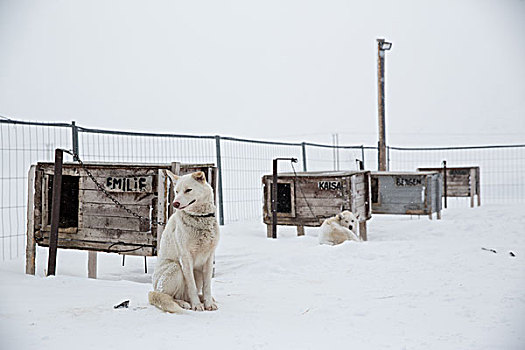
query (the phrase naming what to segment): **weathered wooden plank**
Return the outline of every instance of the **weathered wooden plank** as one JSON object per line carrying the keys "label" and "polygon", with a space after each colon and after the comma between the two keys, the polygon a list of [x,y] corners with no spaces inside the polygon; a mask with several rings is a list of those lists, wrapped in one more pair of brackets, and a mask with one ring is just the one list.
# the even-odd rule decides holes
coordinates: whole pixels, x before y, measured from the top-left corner
{"label": "weathered wooden plank", "polygon": [[481,187],[480,171],[478,167],[476,170],[476,192],[478,197],[477,198],[477,205],[480,206],[481,204],[480,186]]}
{"label": "weathered wooden plank", "polygon": [[470,196],[470,192],[469,188],[462,187],[462,188],[449,188],[447,183],[447,196],[450,197],[468,197]]}
{"label": "weathered wooden plank", "polygon": [[450,181],[449,177],[448,179],[447,177],[447,187],[448,185],[453,186],[469,186],[470,182],[470,179],[468,178],[463,179],[458,181],[459,180],[454,181]]}
{"label": "weathered wooden plank", "polygon": [[42,204],[41,227],[43,227],[50,224],[49,215],[49,198],[50,194],[49,187],[49,175],[44,174],[43,178],[42,189]]}
{"label": "weathered wooden plank", "polygon": [[[286,218],[282,218],[278,220],[278,225],[289,226],[298,226],[319,227],[326,218],[314,219],[306,219],[308,218],[300,219]],[[266,219],[265,217],[264,223],[270,226],[271,226],[271,219],[271,218]],[[271,238],[271,227],[270,228],[270,237],[268,238]]]}
{"label": "weathered wooden plank", "polygon": [[151,231],[151,224],[147,221],[132,217],[105,216],[93,215],[83,215],[82,229],[117,229],[129,231],[146,232]]}
{"label": "weathered wooden plank", "polygon": [[476,184],[475,182],[476,180],[476,169],[470,169],[470,178],[471,180],[469,185],[470,199],[471,207],[474,207],[474,200]]}
{"label": "weathered wooden plank", "polygon": [[[303,218],[322,217],[330,217],[337,214],[341,212],[341,207],[339,206],[321,207],[311,207],[312,211],[307,207],[301,207],[296,209],[296,214],[297,212],[296,218],[299,219]],[[313,210],[313,215],[312,213]]]}
{"label": "weathered wooden plank", "polygon": [[35,170],[34,199],[34,229],[35,231],[41,228],[42,224],[42,195],[43,175],[43,171],[38,170],[38,166]]}
{"label": "weathered wooden plank", "polygon": [[[166,201],[168,198],[168,179],[167,175],[166,170],[160,169],[158,172],[158,185],[157,190],[158,194],[157,211],[157,219],[163,223],[167,223],[168,218],[167,211]],[[165,224],[157,226],[156,239],[157,244],[160,244],[162,234],[165,228]],[[171,206],[171,202],[167,204]],[[176,163],[174,166],[177,167]]]}
{"label": "weathered wooden plank", "polygon": [[428,210],[426,209],[424,204],[422,203],[416,205],[412,204],[404,204],[383,204],[379,205],[377,204],[373,204],[372,207],[373,214],[407,214],[424,215],[428,214]]}
{"label": "weathered wooden plank", "polygon": [[366,221],[360,221],[359,224],[359,234],[360,238],[364,241],[367,241],[367,225]]}
{"label": "weathered wooden plank", "polygon": [[[156,176],[158,172],[159,167],[146,168],[142,167],[138,167],[128,166],[130,167],[116,168],[101,167],[95,168],[88,168],[92,175],[96,178],[105,178],[109,176],[114,177],[124,177],[135,176],[139,177],[141,176],[145,177],[152,176]],[[78,171],[80,176],[88,176],[85,170],[79,167]],[[169,169],[169,165],[166,165],[165,168]]]}
{"label": "weathered wooden plank", "polygon": [[361,183],[355,183],[354,186],[356,191],[359,192],[366,192],[368,185],[368,184],[364,182],[359,182]]}
{"label": "weathered wooden plank", "polygon": [[[67,167],[64,165],[62,170],[63,172],[63,176],[80,176],[78,168],[75,168]],[[54,166],[53,165],[49,166],[40,167],[38,168],[42,170],[45,175],[54,175]]]}
{"label": "weathered wooden plank", "polygon": [[[84,215],[101,216],[115,216],[125,218],[135,217],[123,209],[119,207],[112,203],[112,204],[107,203],[103,204],[99,203],[83,203],[79,210],[80,214]],[[151,209],[151,205],[137,205],[129,204],[125,206],[135,213],[142,216],[146,217],[150,216]],[[79,227],[83,227],[80,224]]]}
{"label": "weathered wooden plank", "polygon": [[363,205],[359,206],[357,206],[351,210],[354,214],[355,215],[359,215],[359,221],[364,221],[368,219],[367,214],[366,207]]}
{"label": "weathered wooden plank", "polygon": [[[142,205],[151,205],[153,199],[155,195],[151,193],[114,193],[111,195],[121,203],[125,205],[129,204]],[[114,204],[104,193],[98,191],[92,190],[79,190],[79,196],[83,197],[84,202],[89,203],[97,203]]]}
{"label": "weathered wooden plank", "polygon": [[[68,249],[89,250],[102,252],[119,253],[125,253],[126,255],[153,256],[154,250],[154,246],[147,246],[123,244],[116,244],[104,242],[99,242],[83,241],[79,242],[70,240],[62,239],[59,238],[58,247],[62,249]],[[48,238],[46,238],[40,242],[38,244],[45,247],[49,246],[49,242]]]}
{"label": "weathered wooden plank", "polygon": [[98,229],[83,229],[79,231],[79,236],[83,237],[87,240],[100,241],[105,241],[114,243],[117,242],[124,242],[132,244],[144,244],[153,245],[156,238],[154,234],[150,232],[146,232],[128,231],[116,229],[106,229],[102,230]]}
{"label": "weathered wooden plank", "polygon": [[[92,241],[109,242],[113,243],[120,242],[124,242],[132,244],[154,244],[156,237],[150,232],[144,232],[130,231],[115,229],[81,229],[75,232],[71,232],[67,229],[59,229],[59,239],[65,239],[82,241],[83,240]],[[41,230],[36,232],[35,233],[35,239],[39,242],[44,238],[49,237],[49,230]]]}
{"label": "weathered wooden plank", "polygon": [[28,175],[28,193],[27,216],[26,246],[26,260],[25,273],[33,275],[35,274],[35,266],[36,244],[34,235],[35,231],[34,219],[35,197],[36,193],[35,191],[36,169],[36,165],[31,165]]}
{"label": "weathered wooden plank", "polygon": [[[357,207],[365,206],[366,201],[364,197],[358,197],[357,199],[356,197],[355,203],[356,207]],[[366,212],[366,211],[364,208],[363,210]]]}
{"label": "weathered wooden plank", "polygon": [[296,212],[301,207],[307,207],[308,205],[313,208],[316,207],[321,207],[325,206],[334,207],[341,207],[344,203],[344,198],[340,197],[333,198],[328,200],[323,198],[307,198],[306,200],[300,196],[296,196],[296,203],[295,201]]}
{"label": "weathered wooden plank", "polygon": [[97,277],[97,252],[95,251],[89,251],[88,254],[88,278],[96,279]]}
{"label": "weathered wooden plank", "polygon": [[305,197],[309,199],[311,198],[326,199],[324,200],[330,199],[334,197],[342,197],[343,195],[343,191],[341,190],[327,191],[329,190],[315,190],[309,189],[311,190],[305,190],[296,186],[295,185],[295,189],[298,198],[303,198]]}
{"label": "weathered wooden plank", "polygon": [[367,177],[366,178],[366,173],[362,173],[360,174],[356,174],[352,176],[355,180],[354,179],[354,184],[358,185],[362,183],[366,183]]}

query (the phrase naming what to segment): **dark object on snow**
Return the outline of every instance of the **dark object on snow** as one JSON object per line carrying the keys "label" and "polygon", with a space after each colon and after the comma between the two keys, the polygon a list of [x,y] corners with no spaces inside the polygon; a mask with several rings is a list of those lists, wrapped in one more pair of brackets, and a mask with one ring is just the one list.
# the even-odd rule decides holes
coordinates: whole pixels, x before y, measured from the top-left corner
{"label": "dark object on snow", "polygon": [[121,303],[115,306],[114,305],[114,309],[127,308],[129,307],[129,302],[131,301],[127,300],[126,300]]}
{"label": "dark object on snow", "polygon": [[488,249],[483,247],[480,249],[487,251],[494,252],[492,253],[497,253],[497,251],[493,249]]}
{"label": "dark object on snow", "polygon": [[511,250],[509,253],[509,254],[511,257],[515,257],[516,256],[515,253],[514,254]]}

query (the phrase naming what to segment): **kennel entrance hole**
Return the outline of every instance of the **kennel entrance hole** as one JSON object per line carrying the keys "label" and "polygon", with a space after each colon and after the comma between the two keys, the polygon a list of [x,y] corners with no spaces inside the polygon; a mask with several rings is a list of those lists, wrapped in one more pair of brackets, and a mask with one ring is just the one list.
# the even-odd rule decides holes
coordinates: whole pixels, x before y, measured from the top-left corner
{"label": "kennel entrance hole", "polygon": [[[62,175],[62,186],[60,206],[59,228],[78,227],[79,193],[79,177],[77,176]],[[46,224],[50,225],[53,193],[53,187],[54,175],[49,175],[48,188],[48,215],[47,215],[49,222]]]}
{"label": "kennel entrance hole", "polygon": [[292,202],[291,185],[288,183],[277,183],[277,213],[292,213]]}

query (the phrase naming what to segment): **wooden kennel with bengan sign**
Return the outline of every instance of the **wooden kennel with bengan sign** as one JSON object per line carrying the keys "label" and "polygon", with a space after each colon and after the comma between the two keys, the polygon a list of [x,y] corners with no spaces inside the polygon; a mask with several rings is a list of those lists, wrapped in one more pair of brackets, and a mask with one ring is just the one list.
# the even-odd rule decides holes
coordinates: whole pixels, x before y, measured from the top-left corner
{"label": "wooden kennel with bengan sign", "polygon": [[[212,164],[183,164],[177,163],[153,165],[149,164],[134,164],[86,163],[82,166],[76,163],[65,163],[62,167],[62,179],[57,248],[89,250],[88,276],[96,278],[96,252],[111,252],[128,255],[153,256],[157,254],[157,249],[164,226],[173,211],[174,185],[165,171],[169,170],[180,175],[200,171],[204,172],[208,181],[215,191],[217,180],[217,168]],[[54,163],[43,162],[31,166],[29,173],[28,212],[26,256],[26,273],[35,275],[35,265],[36,245],[49,247],[54,169]],[[130,211],[116,205],[104,192],[106,192]],[[103,190],[87,175],[89,171]]]}
{"label": "wooden kennel with bengan sign", "polygon": [[372,214],[397,214],[420,215],[428,215],[432,220],[432,214],[436,213],[437,219],[441,219],[442,201],[442,192],[441,175],[437,172],[371,172],[372,210]]}
{"label": "wooden kennel with bengan sign", "polygon": [[[297,226],[297,235],[304,235],[304,226],[320,226],[324,220],[337,214],[344,210],[351,210],[355,215],[359,214],[359,234],[363,241],[367,239],[366,221],[371,218],[370,184],[370,171],[328,171],[326,172],[312,172],[282,173],[278,174],[277,187],[277,225]],[[271,198],[273,180],[271,175],[264,175],[262,179],[264,196],[263,215],[263,220],[267,227],[268,237],[272,238],[272,215]]]}
{"label": "wooden kennel with bengan sign", "polygon": [[450,167],[447,166],[445,172],[445,168],[418,168],[418,171],[437,171],[443,176],[443,197],[470,197],[470,206],[474,208],[475,196],[477,196],[477,205],[480,206],[481,204],[480,189],[481,185],[480,178],[480,169],[478,166]]}

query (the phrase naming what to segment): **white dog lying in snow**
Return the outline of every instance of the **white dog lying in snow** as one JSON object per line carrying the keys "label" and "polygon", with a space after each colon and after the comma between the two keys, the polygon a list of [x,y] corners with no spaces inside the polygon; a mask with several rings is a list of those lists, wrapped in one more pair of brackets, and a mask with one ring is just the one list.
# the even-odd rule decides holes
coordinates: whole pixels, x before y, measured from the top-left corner
{"label": "white dog lying in snow", "polygon": [[359,215],[355,216],[352,212],[346,210],[338,214],[325,220],[320,227],[319,242],[321,244],[336,245],[342,243],[347,240],[362,241],[357,235],[357,228]]}

